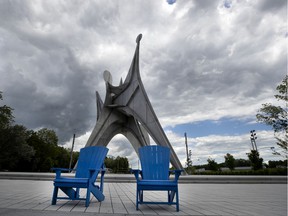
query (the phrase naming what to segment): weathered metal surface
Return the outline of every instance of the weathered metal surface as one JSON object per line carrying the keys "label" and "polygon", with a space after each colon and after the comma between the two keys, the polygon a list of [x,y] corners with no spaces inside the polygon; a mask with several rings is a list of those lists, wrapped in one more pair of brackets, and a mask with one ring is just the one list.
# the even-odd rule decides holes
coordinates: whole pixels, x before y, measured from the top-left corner
{"label": "weathered metal surface", "polygon": [[139,68],[139,52],[140,42],[142,35],[140,34],[136,40],[137,44],[134,56],[128,73],[124,83],[121,81],[119,86],[112,86],[112,75],[107,71],[104,72],[104,79],[106,83],[106,95],[104,104],[97,92],[97,122],[85,146],[107,146],[113,137],[118,134],[122,134],[129,140],[138,155],[138,148],[144,146],[150,145],[149,136],[150,135],[157,145],[169,147],[171,151],[170,161],[174,168],[179,169],[184,169],[178,158],[162,128],[150,102],[141,80]]}

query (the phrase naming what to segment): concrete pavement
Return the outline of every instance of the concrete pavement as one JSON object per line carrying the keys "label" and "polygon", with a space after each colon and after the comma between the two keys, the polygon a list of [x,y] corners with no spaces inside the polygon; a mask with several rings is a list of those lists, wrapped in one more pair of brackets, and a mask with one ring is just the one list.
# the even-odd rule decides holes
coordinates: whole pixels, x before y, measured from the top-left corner
{"label": "concrete pavement", "polygon": [[[112,215],[116,216],[133,215],[223,215],[272,216],[287,216],[287,184],[179,184],[180,204],[180,212],[176,212],[175,207],[166,205],[140,205],[140,210],[136,212],[135,203],[136,184],[132,182],[121,183],[117,182],[106,182],[104,188],[105,200],[100,203],[93,197],[91,201],[90,206],[86,208],[83,201],[70,201],[62,200],[57,202],[57,205],[51,205],[51,200],[53,185],[53,181],[17,180],[12,180],[2,179],[0,182],[0,215],[11,216],[9,215],[30,216],[38,215],[53,216],[76,215],[80,216],[101,215],[107,216]],[[155,200],[167,199],[165,192],[155,192],[145,192],[144,198]]]}

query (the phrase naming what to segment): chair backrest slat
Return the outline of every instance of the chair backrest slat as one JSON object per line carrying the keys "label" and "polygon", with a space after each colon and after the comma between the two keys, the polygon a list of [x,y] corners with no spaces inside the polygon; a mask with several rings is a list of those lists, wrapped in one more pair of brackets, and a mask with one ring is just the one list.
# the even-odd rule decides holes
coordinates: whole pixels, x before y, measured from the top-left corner
{"label": "chair backrest slat", "polygon": [[165,147],[153,145],[154,146],[146,146],[139,148],[139,154],[141,163],[142,173],[143,179],[150,180],[168,180],[169,178],[169,171],[170,153],[170,149],[167,147]]}
{"label": "chair backrest slat", "polygon": [[93,146],[89,147],[86,147],[81,149],[80,152],[77,166],[76,170],[76,174],[75,177],[80,178],[89,178],[89,169],[101,169],[102,165],[103,165],[105,158],[108,152],[108,148],[101,146]]}

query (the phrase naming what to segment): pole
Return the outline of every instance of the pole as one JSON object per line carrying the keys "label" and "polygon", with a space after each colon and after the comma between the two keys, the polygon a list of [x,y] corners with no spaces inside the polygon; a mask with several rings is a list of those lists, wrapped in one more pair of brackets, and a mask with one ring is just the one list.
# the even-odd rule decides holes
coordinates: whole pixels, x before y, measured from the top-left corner
{"label": "pole", "polygon": [[75,138],[75,134],[74,132],[73,137],[72,146],[70,154],[70,158],[69,169],[71,169],[72,163],[73,153]]}
{"label": "pole", "polygon": [[252,138],[250,138],[253,151],[254,149],[255,151],[253,142]]}
{"label": "pole", "polygon": [[[251,137],[250,137],[253,150],[254,150],[258,151],[256,143],[257,136],[256,135],[255,130],[251,130],[250,133],[251,133]],[[254,148],[255,146],[255,150]]]}
{"label": "pole", "polygon": [[187,136],[186,132],[184,133],[185,139],[186,150],[187,162],[188,162],[189,155],[188,154],[188,147],[187,140]]}

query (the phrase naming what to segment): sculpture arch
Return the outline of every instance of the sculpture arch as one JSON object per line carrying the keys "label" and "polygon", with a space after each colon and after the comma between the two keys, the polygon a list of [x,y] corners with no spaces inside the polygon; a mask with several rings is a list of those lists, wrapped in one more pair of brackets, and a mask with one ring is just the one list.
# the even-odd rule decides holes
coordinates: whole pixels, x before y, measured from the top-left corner
{"label": "sculpture arch", "polygon": [[120,133],[126,137],[132,145],[138,156],[138,148],[144,146],[150,145],[149,136],[150,135],[157,145],[165,146],[171,148],[171,164],[177,169],[183,169],[181,164],[177,156],[163,130],[150,102],[141,80],[139,68],[139,55],[140,41],[143,34],[139,34],[136,40],[137,45],[131,65],[124,83],[121,80],[119,86],[112,86],[112,76],[109,71],[104,71],[104,78],[106,85],[106,95],[104,104],[98,92],[96,92],[97,110],[97,119],[96,124],[85,146],[107,146],[110,141],[115,135]]}

